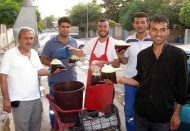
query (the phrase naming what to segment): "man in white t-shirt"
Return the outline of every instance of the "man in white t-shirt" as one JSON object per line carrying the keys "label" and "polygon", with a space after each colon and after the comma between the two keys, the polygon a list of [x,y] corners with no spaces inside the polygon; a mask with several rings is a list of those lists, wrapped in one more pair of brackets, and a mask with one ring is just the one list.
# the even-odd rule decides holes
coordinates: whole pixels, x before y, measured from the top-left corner
{"label": "man in white t-shirt", "polygon": [[[38,75],[46,75],[50,74],[50,71],[43,68],[38,55],[36,51],[32,48],[34,41],[34,30],[29,27],[21,27],[18,31],[17,36],[18,46],[7,51],[4,55],[1,63],[0,72],[0,80],[1,90],[3,97],[3,107],[4,111],[10,113],[12,109],[15,128],[16,131],[40,131],[41,123],[41,103],[39,89],[39,82]],[[54,73],[60,72],[60,69],[57,69]]]}
{"label": "man in white t-shirt", "polygon": [[[99,40],[97,43],[96,48],[94,50],[94,54],[98,57],[102,56],[104,54],[106,42],[107,41],[101,42],[100,43],[100,39],[99,37],[95,37],[88,41],[82,49],[82,52],[83,50],[84,54],[91,55],[93,49],[97,40]],[[115,60],[113,59],[118,59],[117,54],[116,54],[114,46],[117,41],[118,40],[113,39],[115,38],[109,37],[109,43],[107,49],[106,56],[107,54],[108,61],[112,62],[113,61]],[[102,66],[104,64],[108,64],[110,63],[102,62]]]}
{"label": "man in white t-shirt", "polygon": [[[146,48],[152,45],[152,41],[147,31],[148,25],[148,17],[144,12],[140,12],[135,15],[134,20],[133,26],[136,32],[132,35],[130,36],[126,39],[126,43],[130,43],[130,47],[125,51],[124,50],[118,53],[118,55],[119,59],[122,64],[126,64],[126,66],[124,70],[124,77],[126,78],[130,78],[136,75],[137,73],[136,67],[137,63],[137,55],[141,50]],[[136,88],[136,87],[125,84],[124,86],[125,88],[125,92],[124,99],[125,103],[124,108],[125,115],[126,127],[127,131],[133,131],[135,130],[134,123],[134,106],[133,108],[135,98]]]}
{"label": "man in white t-shirt", "polygon": [[[74,54],[78,56],[81,56],[90,55],[89,66],[90,68],[91,66],[91,65],[100,67],[100,68],[104,66],[104,64],[109,64],[116,68],[120,66],[120,63],[114,47],[116,42],[116,40],[109,36],[109,21],[106,19],[101,19],[98,23],[98,28],[97,28],[99,36],[91,39],[82,49],[77,49],[70,46],[68,46],[68,49]],[[84,107],[89,110],[101,110],[105,108],[108,104],[112,103],[113,99],[114,85],[99,84],[92,88],[95,85],[91,85],[92,73],[92,71],[89,67],[88,73],[86,89],[86,93]]]}

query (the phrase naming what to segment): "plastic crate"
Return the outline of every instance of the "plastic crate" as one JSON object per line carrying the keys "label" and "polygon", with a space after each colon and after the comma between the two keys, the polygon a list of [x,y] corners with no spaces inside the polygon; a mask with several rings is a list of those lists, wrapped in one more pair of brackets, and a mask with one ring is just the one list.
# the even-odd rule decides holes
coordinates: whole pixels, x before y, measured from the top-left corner
{"label": "plastic crate", "polygon": [[82,110],[79,114],[80,127],[74,127],[73,130],[76,131],[81,131],[79,130],[86,131],[120,131],[120,119],[118,111],[118,108],[113,104],[109,104],[104,110],[100,111],[87,112],[86,110]]}

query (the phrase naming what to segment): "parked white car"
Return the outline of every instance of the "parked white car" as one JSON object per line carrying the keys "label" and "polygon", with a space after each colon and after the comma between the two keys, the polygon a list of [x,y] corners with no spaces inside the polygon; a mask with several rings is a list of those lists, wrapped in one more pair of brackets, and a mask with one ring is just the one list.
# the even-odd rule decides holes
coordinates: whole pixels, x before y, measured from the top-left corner
{"label": "parked white car", "polygon": [[[45,45],[47,41],[51,39],[57,35],[58,35],[58,32],[48,32],[46,33],[41,34],[37,37],[39,38],[39,42],[40,46],[37,51],[40,57],[42,54],[42,52]],[[84,41],[77,39],[75,40],[77,40],[78,48],[80,48],[84,47],[85,43]]]}
{"label": "parked white car", "polygon": [[59,33],[57,32],[52,32],[50,33],[44,33],[39,35],[39,42],[40,46],[37,51],[38,51],[39,56],[41,56],[43,49],[47,41],[51,39],[57,35]]}

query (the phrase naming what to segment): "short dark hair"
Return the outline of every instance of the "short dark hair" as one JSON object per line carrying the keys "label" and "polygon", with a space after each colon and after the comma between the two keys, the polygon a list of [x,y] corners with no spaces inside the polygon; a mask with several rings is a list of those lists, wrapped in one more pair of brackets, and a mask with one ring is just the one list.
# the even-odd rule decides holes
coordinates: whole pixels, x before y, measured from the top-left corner
{"label": "short dark hair", "polygon": [[143,17],[147,18],[147,24],[149,21],[148,15],[144,12],[140,12],[136,14],[135,14],[134,18],[143,18]]}
{"label": "short dark hair", "polygon": [[62,22],[65,22],[70,24],[71,26],[72,23],[70,18],[68,17],[60,17],[58,21],[58,26],[60,26]]}
{"label": "short dark hair", "polygon": [[167,28],[169,28],[169,21],[165,16],[161,15],[159,15],[152,17],[150,20],[149,26],[150,28],[150,23],[153,23],[151,22],[156,23],[167,23]]}

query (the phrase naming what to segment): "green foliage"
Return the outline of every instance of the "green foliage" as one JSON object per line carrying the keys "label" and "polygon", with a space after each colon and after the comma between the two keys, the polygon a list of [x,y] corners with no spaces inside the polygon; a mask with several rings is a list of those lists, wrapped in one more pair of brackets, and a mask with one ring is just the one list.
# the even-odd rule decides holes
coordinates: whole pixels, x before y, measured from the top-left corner
{"label": "green foliage", "polygon": [[37,24],[38,32],[42,33],[42,28],[40,23]]}
{"label": "green foliage", "polygon": [[0,3],[5,3],[6,1],[15,2],[21,7],[22,5],[23,7],[23,0],[0,0]]}
{"label": "green foliage", "polygon": [[179,13],[181,6],[182,0],[175,0],[171,2],[166,2],[162,4],[160,9],[158,9],[159,14],[158,12],[158,14],[163,15],[165,15],[168,19],[170,23],[170,28],[172,28],[176,25],[181,25],[180,21],[179,20]]}
{"label": "green foliage", "polygon": [[[23,0],[0,0],[0,22],[1,24],[5,24],[7,27],[8,28],[14,27],[13,26],[16,20],[20,10],[23,5]],[[42,31],[41,26],[40,19],[41,21],[40,11],[39,13],[38,9],[36,9],[37,21],[38,27],[38,31],[40,32]]]}
{"label": "green foliage", "polygon": [[169,0],[157,0],[155,3],[155,0],[136,0],[128,4],[123,5],[121,12],[119,21],[124,28],[128,30],[132,30],[133,28],[132,24],[134,19],[134,15],[139,12],[146,12],[149,17],[150,18],[155,15],[164,15],[169,19],[170,23],[170,28],[173,28],[174,25],[180,25],[179,19],[178,17],[179,11],[181,7],[181,4],[183,0],[173,0],[172,2]]}
{"label": "green foliage", "polygon": [[109,19],[109,25],[111,28],[115,27],[116,23],[115,21]]}
{"label": "green foliage", "polygon": [[97,3],[97,0],[92,0],[92,3]]}
{"label": "green foliage", "polygon": [[23,5],[23,0],[10,0],[17,3],[18,3],[21,8]]}
{"label": "green foliage", "polygon": [[0,13],[1,11],[0,16],[0,22],[1,24],[5,24],[8,28],[13,26],[17,17],[17,14],[18,16],[20,10],[20,6],[18,5],[19,4],[10,0],[6,0],[5,2],[0,4]]}
{"label": "green foliage", "polygon": [[143,8],[144,8],[143,3],[142,1],[135,1],[133,2],[132,2],[123,6],[122,9],[122,11],[120,15],[120,21],[119,21],[124,28],[128,30],[132,30],[133,28],[132,24],[134,20],[134,17],[137,11],[138,12],[144,11]]}
{"label": "green foliage", "polygon": [[104,17],[108,19],[115,20],[113,21],[119,22],[119,16],[121,8],[121,6],[125,3],[129,2],[131,0],[102,0],[103,2],[104,3],[99,5],[104,9],[105,9],[105,13],[104,11],[103,16]]}
{"label": "green foliage", "polygon": [[75,26],[79,26],[80,30],[84,31],[86,29],[87,25],[87,13],[88,15],[88,25],[89,25],[88,29],[92,29],[95,30],[96,28],[96,22],[102,18],[102,16],[101,11],[102,11],[100,6],[96,4],[96,2],[92,3],[87,3],[89,4],[80,3],[74,6],[73,6],[71,10],[67,10],[67,14],[68,14],[72,21],[72,25]]}
{"label": "green foliage", "polygon": [[37,22],[38,30],[41,34],[42,30],[42,26],[40,20],[41,22],[41,15],[39,11],[38,10],[37,8],[36,10]]}
{"label": "green foliage", "polygon": [[180,22],[184,24],[186,27],[190,28],[190,16],[189,18],[190,10],[190,2],[187,0],[182,4],[181,10],[180,8],[179,18]]}
{"label": "green foliage", "polygon": [[38,9],[36,9],[37,22],[40,22],[41,18],[41,15]]}
{"label": "green foliage", "polygon": [[53,28],[53,23],[52,23],[54,20],[55,19],[53,15],[45,17],[46,25],[47,28]]}

